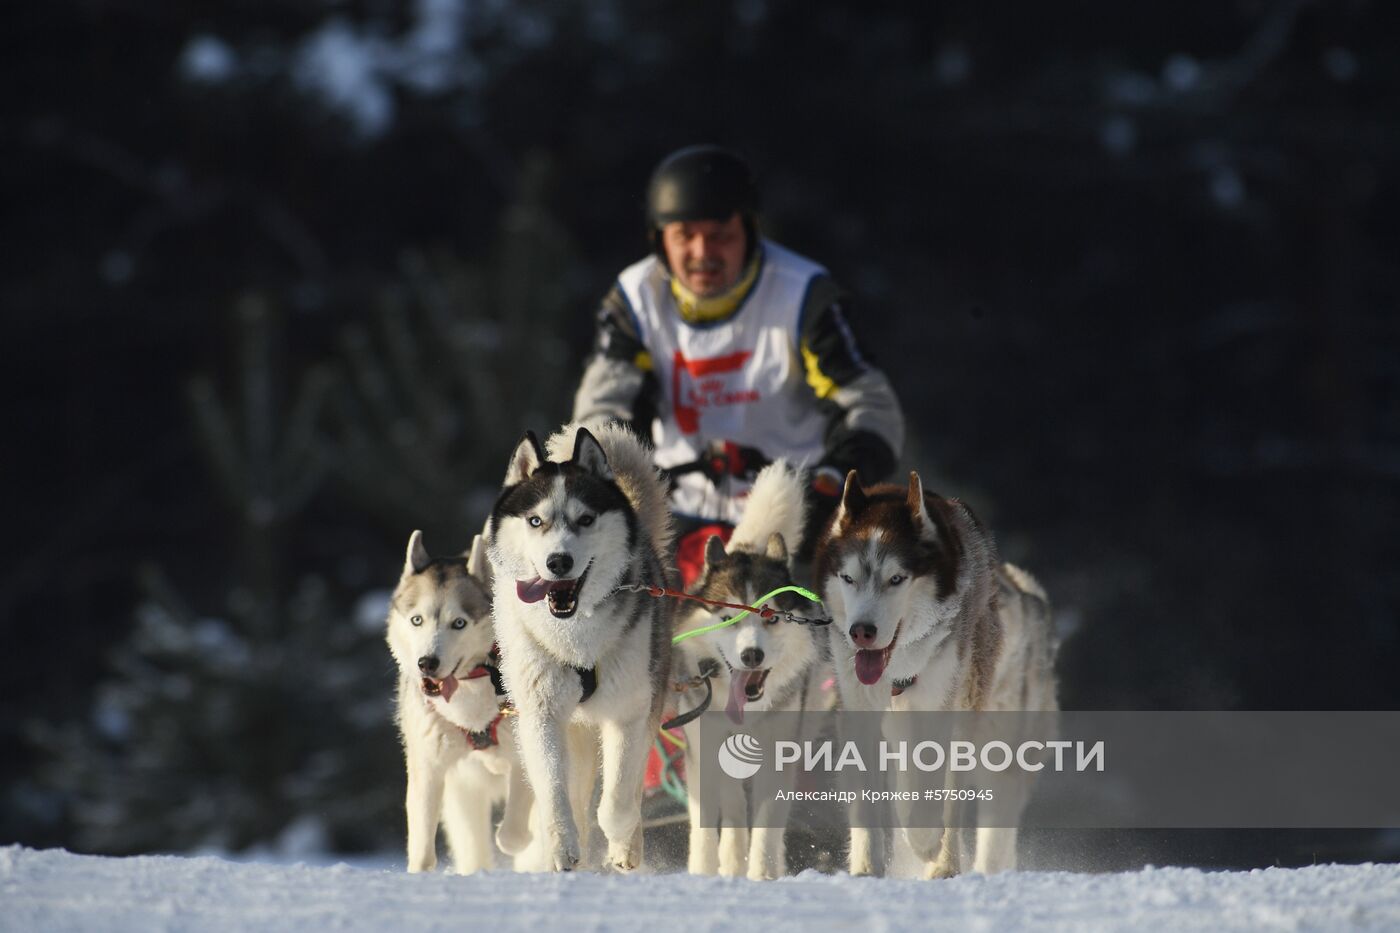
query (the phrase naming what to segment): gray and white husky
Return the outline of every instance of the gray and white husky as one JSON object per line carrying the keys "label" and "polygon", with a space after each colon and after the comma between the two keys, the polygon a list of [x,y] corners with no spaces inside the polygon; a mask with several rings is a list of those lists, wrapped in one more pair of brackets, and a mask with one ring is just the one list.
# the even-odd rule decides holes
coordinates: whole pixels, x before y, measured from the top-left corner
{"label": "gray and white husky", "polygon": [[513,452],[503,488],[487,526],[494,583],[493,605],[505,684],[518,713],[517,735],[525,772],[535,793],[539,816],[535,822],[553,870],[573,870],[586,846],[593,789],[601,755],[602,785],[596,820],[607,840],[607,860],[617,870],[630,871],[642,864],[641,804],[646,761],[666,700],[671,654],[672,602],[618,589],[620,585],[671,585],[665,562],[672,535],[665,488],[640,440],[618,424],[593,432],[573,424],[552,437],[547,451],[528,433]]}
{"label": "gray and white husky", "polygon": [[[676,651],[677,670],[687,677],[708,669],[716,695],[724,698],[726,715],[734,725],[742,724],[746,712],[803,710],[815,685],[811,682],[823,651],[814,628],[750,614],[736,623],[680,642]],[[761,470],[746,501],[745,510],[726,547],[718,536],[708,539],[704,569],[690,592],[708,599],[753,605],[764,595],[793,582],[792,559],[802,545],[806,483],[803,473],[780,459]],[[719,826],[703,826],[700,805],[702,767],[693,757],[699,745],[699,721],[684,726],[687,741],[686,766],[690,819],[689,871],[695,874],[745,875],[758,881],[786,874],[782,821],[786,807],[768,795],[753,794],[756,799],[726,798],[741,814],[724,813]],[[727,620],[736,610],[700,608],[683,610],[676,629],[681,633]],[[684,695],[681,706],[695,707],[704,695],[695,687]],[[774,601],[786,609],[793,597],[783,596]]]}
{"label": "gray and white husky", "polygon": [[408,869],[412,873],[435,868],[437,828],[443,822],[456,873],[467,873],[495,866],[495,852],[491,842],[491,807],[504,797],[505,812],[495,840],[505,853],[520,856],[529,844],[530,790],[521,773],[509,719],[502,714],[489,603],[489,583],[482,539],[475,538],[469,557],[431,558],[423,545],[421,531],[411,533],[402,576],[392,598],[387,623],[387,641],[398,668],[397,721],[403,742],[408,781],[406,800]]}
{"label": "gray and white husky", "polygon": [[[882,485],[864,491],[851,471],[839,507],[815,556],[816,579],[833,620],[830,637],[835,674],[843,706],[849,710],[1002,711],[1050,712],[1057,709],[1053,628],[1047,595],[1029,573],[999,561],[992,537],[963,502],[924,492],[918,473],[911,473],[908,486]],[[904,836],[930,877],[945,877],[960,871],[959,832],[906,828]],[[973,870],[986,873],[1015,868],[1016,827],[982,827],[977,828]],[[883,847],[877,830],[851,829],[850,872],[876,875],[884,869]],[[1019,816],[1030,791],[1029,781],[1010,777],[997,792],[998,805]]]}

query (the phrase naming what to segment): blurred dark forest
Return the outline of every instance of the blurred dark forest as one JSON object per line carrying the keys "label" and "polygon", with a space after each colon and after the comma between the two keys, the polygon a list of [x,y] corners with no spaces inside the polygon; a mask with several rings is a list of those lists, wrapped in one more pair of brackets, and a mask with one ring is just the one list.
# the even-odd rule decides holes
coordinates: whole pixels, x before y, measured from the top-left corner
{"label": "blurred dark forest", "polygon": [[[910,4],[769,0],[675,4],[517,0],[142,2],[7,3],[0,19],[0,297],[4,315],[6,555],[0,570],[0,840],[92,851],[348,851],[399,847],[403,767],[390,721],[392,670],[380,627],[410,530],[422,527],[435,553],[467,547],[522,429],[547,430],[565,418],[591,335],[593,307],[620,268],[643,255],[642,187],[654,162],[679,145],[710,140],[742,149],[761,173],[768,235],[826,264],[856,293],[855,328],[902,394],[913,435],[905,459],[934,490],[967,498],[996,530],[1004,552],[1047,583],[1064,633],[1062,703],[1076,709],[1397,709],[1400,699],[1400,10],[1369,0]],[[1379,836],[1351,833],[1325,844],[1262,842],[1239,859],[1383,857]]]}

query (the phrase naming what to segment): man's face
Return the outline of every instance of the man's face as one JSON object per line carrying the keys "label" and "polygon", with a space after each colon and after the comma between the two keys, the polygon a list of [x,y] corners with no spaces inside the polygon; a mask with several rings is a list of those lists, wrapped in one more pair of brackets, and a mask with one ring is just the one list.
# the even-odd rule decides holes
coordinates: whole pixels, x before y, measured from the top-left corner
{"label": "man's face", "polygon": [[721,294],[733,286],[742,275],[746,248],[746,235],[741,216],[737,212],[725,221],[708,220],[671,222],[662,227],[662,240],[666,257],[672,272],[687,289],[701,297],[713,297]]}

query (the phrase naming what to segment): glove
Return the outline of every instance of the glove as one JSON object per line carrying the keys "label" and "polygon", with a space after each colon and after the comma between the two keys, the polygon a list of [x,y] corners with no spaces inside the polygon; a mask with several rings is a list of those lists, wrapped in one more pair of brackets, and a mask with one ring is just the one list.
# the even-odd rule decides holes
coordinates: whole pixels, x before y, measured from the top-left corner
{"label": "glove", "polygon": [[757,448],[742,446],[731,441],[716,440],[708,444],[703,456],[708,463],[706,474],[716,484],[721,477],[730,476],[750,481],[754,479],[759,471],[771,461]]}

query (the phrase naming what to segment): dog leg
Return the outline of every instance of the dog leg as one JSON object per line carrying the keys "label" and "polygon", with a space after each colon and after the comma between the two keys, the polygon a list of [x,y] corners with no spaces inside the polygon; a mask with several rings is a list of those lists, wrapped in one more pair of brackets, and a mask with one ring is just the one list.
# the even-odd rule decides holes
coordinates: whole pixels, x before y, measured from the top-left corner
{"label": "dog leg", "polygon": [[956,826],[948,826],[943,829],[939,852],[932,861],[927,864],[925,877],[931,879],[943,879],[955,877],[961,872],[960,847],[961,828]]}
{"label": "dog leg", "polygon": [[755,777],[750,800],[751,828],[748,858],[747,877],[752,880],[773,880],[786,875],[784,833],[790,806],[788,802],[777,800],[777,793],[771,791],[766,785],[761,787]]}
{"label": "dog leg", "polygon": [[853,875],[883,876],[886,871],[886,861],[884,849],[884,836],[879,828],[864,828],[857,826],[850,829],[849,873]]}
{"label": "dog leg", "polygon": [[688,807],[690,819],[690,830],[688,860],[688,871],[695,875],[715,875],[718,870],[718,853],[719,835],[717,829],[701,825],[702,815],[700,805],[699,766],[689,767],[688,761],[687,774]]}
{"label": "dog leg", "polygon": [[557,871],[570,871],[579,865],[580,857],[580,842],[568,794],[569,771],[565,727],[549,709],[523,710],[517,718],[517,734],[527,778],[534,792],[536,806],[540,808],[550,867]]}
{"label": "dog leg", "polygon": [[502,820],[496,832],[496,843],[503,853],[514,856],[523,853],[531,842],[530,817],[533,807],[533,794],[524,776],[522,764],[515,762],[509,772],[506,798]]}
{"label": "dog leg", "polygon": [[531,805],[528,817],[530,841],[523,851],[513,857],[512,864],[513,869],[518,872],[546,872],[552,870],[552,863],[547,842],[547,834],[540,806]]}
{"label": "dog leg", "polygon": [[597,811],[599,802],[596,798],[599,766],[598,734],[592,726],[574,724],[570,727],[568,735],[570,762],[570,776],[569,795],[579,840],[581,855],[580,867],[595,869],[602,863],[594,830],[597,822]]}
{"label": "dog leg", "polygon": [[1016,846],[1017,828],[979,827],[976,831],[976,847],[972,870],[985,874],[1014,870],[1016,863]]}
{"label": "dog leg", "polygon": [[645,716],[623,723],[607,719],[602,722],[600,732],[603,766],[602,796],[598,813],[599,824],[608,841],[608,861],[620,871],[633,871],[641,865],[642,855],[640,840],[641,801],[646,760],[650,745],[650,720]]}
{"label": "dog leg", "polygon": [[719,832],[719,874],[724,877],[742,877],[746,874],[749,845],[749,831],[747,827],[727,824],[722,826]]}
{"label": "dog leg", "polygon": [[780,827],[757,826],[752,830],[748,863],[747,877],[752,880],[773,880],[783,877],[786,873],[784,835],[784,829]]}
{"label": "dog leg", "polygon": [[944,829],[937,827],[905,826],[902,833],[912,853],[918,860],[921,865],[935,861],[941,850]]}
{"label": "dog leg", "polygon": [[436,837],[442,811],[444,784],[444,775],[442,770],[423,760],[410,757],[407,766],[407,791],[405,805],[407,821],[407,863],[409,872],[432,871],[436,866]]}
{"label": "dog leg", "polygon": [[463,875],[493,868],[494,856],[491,844],[491,776],[475,763],[464,759],[458,766],[444,789],[443,822],[453,863],[453,873]]}

